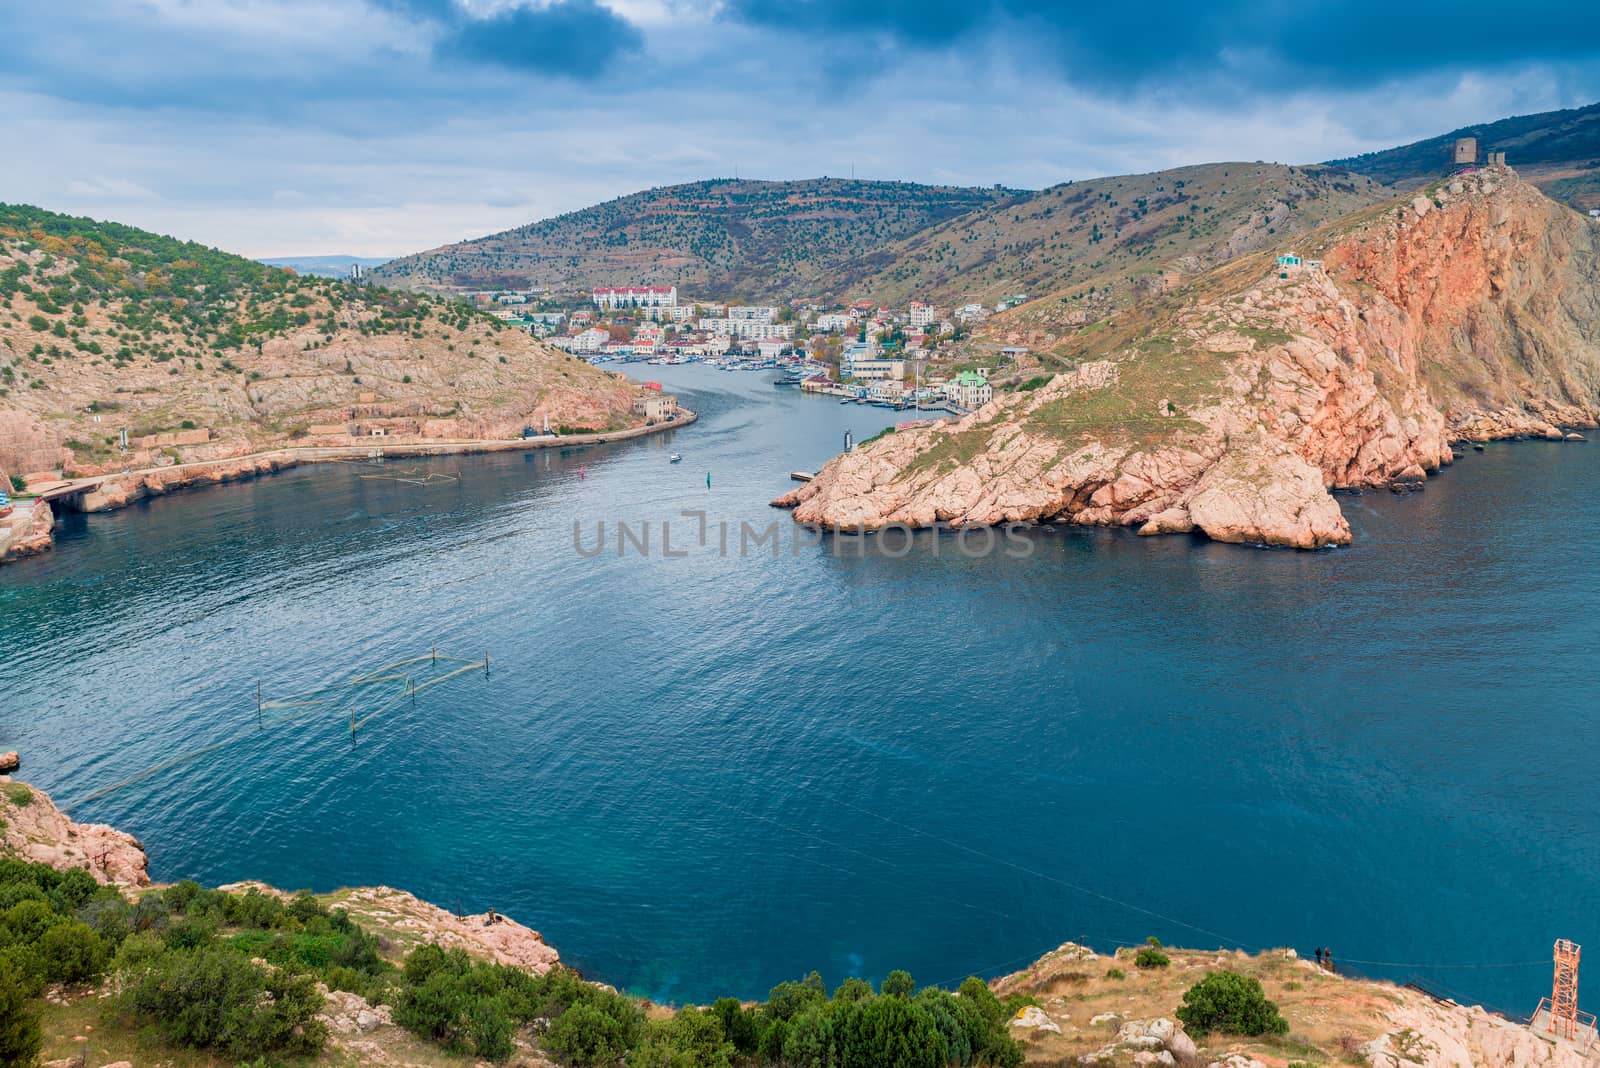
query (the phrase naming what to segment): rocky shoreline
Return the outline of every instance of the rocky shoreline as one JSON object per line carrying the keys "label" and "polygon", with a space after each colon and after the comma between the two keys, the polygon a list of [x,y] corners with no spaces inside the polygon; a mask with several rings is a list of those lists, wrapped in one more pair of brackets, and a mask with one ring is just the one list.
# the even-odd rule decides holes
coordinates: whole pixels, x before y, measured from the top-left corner
{"label": "rocky shoreline", "polygon": [[[643,437],[691,425],[699,419],[696,412],[680,408],[677,420],[590,434],[494,440],[401,442],[356,446],[322,446],[286,447],[252,455],[172,465],[68,481],[45,490],[55,496],[57,507],[92,513],[115,511],[146,499],[182,491],[253,479],[306,464],[372,459],[376,457],[416,457],[456,455],[607,444]],[[48,551],[53,547],[53,515],[50,503],[38,499],[32,503],[33,519],[26,529],[0,545],[0,565]]]}
{"label": "rocky shoreline", "polygon": [[[1135,947],[1105,955],[1070,941],[988,985],[1000,996],[1022,995],[1027,1003],[1007,1023],[1030,1064],[1175,1068],[1280,1068],[1309,1052],[1383,1068],[1589,1068],[1589,1062],[1572,1046],[1558,1044],[1503,1016],[1408,988],[1333,973],[1287,949],[1249,955],[1241,951],[1165,949],[1156,968],[1137,964]],[[542,975],[560,962],[560,954],[535,931],[495,912],[460,917],[399,889],[380,886],[341,890],[321,896],[327,906],[343,909],[399,956],[429,942]],[[112,827],[72,822],[42,791],[0,775],[0,851],[61,870],[84,868],[97,880],[135,897],[151,887],[143,844]],[[1171,1016],[1186,987],[1219,969],[1247,974],[1268,985],[1295,1031],[1286,1039],[1190,1034]],[[414,1041],[396,1026],[391,1007],[320,985],[325,1004],[320,1017],[330,1029],[327,1063],[402,1064]],[[291,896],[264,884],[246,881],[219,887],[225,892]],[[45,998],[58,1006],[96,993],[52,988]],[[538,1049],[519,1039],[523,1066],[550,1066]],[[69,1053],[86,1041],[71,1031],[53,1037],[54,1047]],[[83,1060],[47,1061],[47,1068],[82,1068]]]}
{"label": "rocky shoreline", "polygon": [[841,529],[1046,522],[1132,527],[1142,534],[1197,533],[1218,541],[1311,549],[1350,543],[1350,529],[1331,490],[1419,485],[1452,461],[1457,443],[1528,437],[1562,440],[1600,423],[1600,285],[1600,228],[1496,165],[1358,214],[1302,238],[1296,250],[1247,257],[1079,332],[1053,356],[1070,367],[1035,389],[1006,393],[955,423],[893,433],[832,460],[808,483],[774,500],[803,523]]}

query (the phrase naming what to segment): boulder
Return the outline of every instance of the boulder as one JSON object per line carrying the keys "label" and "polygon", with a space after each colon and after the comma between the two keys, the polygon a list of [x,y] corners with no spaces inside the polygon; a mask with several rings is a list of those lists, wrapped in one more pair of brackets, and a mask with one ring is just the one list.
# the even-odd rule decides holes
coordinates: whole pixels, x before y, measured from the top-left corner
{"label": "boulder", "polygon": [[1057,1034],[1061,1033],[1061,1027],[1039,1008],[1035,1006],[1027,1006],[1018,1012],[1010,1022],[1010,1026]]}
{"label": "boulder", "polygon": [[20,761],[19,754],[15,751],[0,753],[0,773],[9,773],[18,769],[20,765]]}
{"label": "boulder", "polygon": [[1197,1047],[1192,1038],[1183,1031],[1178,1030],[1167,1040],[1167,1049],[1178,1058],[1185,1061],[1194,1059],[1198,1053]]}
{"label": "boulder", "polygon": [[1587,440],[1583,434],[1576,432],[1570,432],[1565,435],[1565,440],[1571,442],[1583,442]]}
{"label": "boulder", "polygon": [[1172,1053],[1164,1049],[1159,1051],[1142,1050],[1134,1054],[1132,1059],[1135,1064],[1144,1066],[1155,1065],[1161,1065],[1165,1068],[1173,1068],[1177,1063],[1176,1059]]}

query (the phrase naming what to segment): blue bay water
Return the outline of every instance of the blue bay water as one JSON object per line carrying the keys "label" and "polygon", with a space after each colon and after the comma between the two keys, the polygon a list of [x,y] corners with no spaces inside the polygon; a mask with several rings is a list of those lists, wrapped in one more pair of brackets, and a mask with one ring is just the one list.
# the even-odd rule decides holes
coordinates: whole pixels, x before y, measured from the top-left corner
{"label": "blue bay water", "polygon": [[[816,967],[830,980],[906,967],[923,983],[1012,969],[1068,938],[1107,949],[1152,935],[1183,945],[1326,946],[1364,970],[1525,1013],[1546,988],[1552,939],[1600,942],[1600,844],[1595,776],[1599,578],[1587,555],[1599,518],[1600,445],[1507,444],[1469,455],[1420,495],[1342,497],[1358,539],[1350,549],[1306,555],[1066,528],[1029,534],[1030,556],[966,557],[951,536],[918,535],[900,558],[865,552],[860,538],[801,544],[769,500],[836,451],[846,428],[865,439],[894,414],[774,388],[763,375],[648,368],[704,415],[700,423],[650,440],[578,450],[316,467],[65,522],[55,554],[0,570],[0,747],[23,751],[26,777],[70,803],[200,747],[227,744],[70,809],[140,836],[159,880],[260,878],[284,887],[396,884],[452,908],[498,908],[537,928],[584,973],[666,1001],[751,996]],[[348,720],[382,707],[392,689],[339,689],[296,719],[257,731],[256,683],[270,701],[430,650],[492,662],[383,710],[351,739]],[[782,550],[739,553],[739,525],[778,521]],[[616,522],[651,531],[651,555],[616,552]],[[388,478],[419,468],[453,478],[425,485]],[[662,522],[685,557],[661,555]]]}

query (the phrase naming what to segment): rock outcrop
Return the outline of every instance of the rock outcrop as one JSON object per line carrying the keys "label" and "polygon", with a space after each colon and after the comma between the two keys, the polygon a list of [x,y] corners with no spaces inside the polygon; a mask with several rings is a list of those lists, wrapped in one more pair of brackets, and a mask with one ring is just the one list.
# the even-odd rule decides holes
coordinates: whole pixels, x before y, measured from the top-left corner
{"label": "rock outcrop", "polygon": [[12,851],[27,860],[47,864],[58,869],[85,868],[98,882],[133,888],[150,885],[145,850],[134,836],[105,825],[76,823],[59,810],[44,790],[0,778],[0,852]]}
{"label": "rock outcrop", "polygon": [[1080,333],[1053,354],[1072,368],[1034,391],[1009,393],[953,423],[898,432],[829,461],[814,480],[776,500],[803,522],[842,530],[1050,521],[1134,527],[1144,534],[1197,532],[1221,541],[1313,548],[1349,542],[1350,530],[1329,490],[1420,480],[1453,460],[1451,442],[1534,436],[1562,441],[1567,427],[1594,427],[1600,414],[1600,228],[1524,183],[1505,167],[1493,167],[1394,202],[1361,212],[1308,236],[1296,249],[1308,258],[1280,265],[1272,254],[1245,258]]}
{"label": "rock outcrop", "polygon": [[0,564],[48,552],[53,546],[54,517],[50,505],[42,501],[23,501],[13,506],[12,514],[0,520]]}

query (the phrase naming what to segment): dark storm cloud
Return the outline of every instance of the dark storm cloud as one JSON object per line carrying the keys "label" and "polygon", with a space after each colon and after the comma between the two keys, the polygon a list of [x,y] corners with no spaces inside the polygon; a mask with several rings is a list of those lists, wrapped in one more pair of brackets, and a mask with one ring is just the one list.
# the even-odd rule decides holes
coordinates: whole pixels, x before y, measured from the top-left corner
{"label": "dark storm cloud", "polygon": [[1334,2],[1269,0],[1184,4],[1139,2],[1044,3],[1009,0],[729,0],[723,18],[783,33],[821,35],[836,54],[876,55],[878,62],[853,64],[856,71],[869,71],[894,54],[996,44],[1039,65],[1042,72],[1092,90],[1162,85],[1179,89],[1178,78],[1222,79],[1239,88],[1267,89],[1287,85],[1346,88],[1439,71],[1600,57],[1594,5],[1588,0],[1540,1],[1510,5],[1469,0],[1453,4],[1400,4],[1361,0]]}
{"label": "dark storm cloud", "polygon": [[582,80],[604,74],[616,60],[638,53],[644,45],[641,31],[616,13],[592,0],[557,0],[553,3],[506,7],[483,16],[474,15],[449,0],[388,0],[380,6],[422,17],[437,29],[435,57],[450,63],[489,64],[513,70],[542,73]]}

